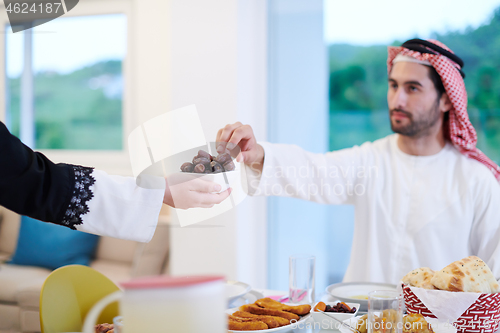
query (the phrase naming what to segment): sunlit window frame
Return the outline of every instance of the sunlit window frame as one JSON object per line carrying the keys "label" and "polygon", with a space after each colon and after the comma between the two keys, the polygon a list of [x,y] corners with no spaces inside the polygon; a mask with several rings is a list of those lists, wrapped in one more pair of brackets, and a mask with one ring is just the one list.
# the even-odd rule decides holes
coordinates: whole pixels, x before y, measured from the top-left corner
{"label": "sunlit window frame", "polygon": [[[132,4],[130,0],[89,0],[85,1],[80,1],[77,6],[62,17],[72,17],[117,14],[125,14],[127,22],[127,49],[122,68],[123,82],[122,119],[122,150],[79,150],[49,149],[39,150],[55,162],[61,162],[82,165],[86,165],[93,166],[111,173],[126,175],[130,174],[130,165],[128,151],[127,136],[132,130],[133,124],[135,123],[132,111],[133,99],[131,85],[133,72],[131,67],[133,50],[131,36],[133,36]],[[0,97],[2,101],[0,104],[0,119],[5,123],[6,117],[6,65],[5,34],[11,33],[10,26],[3,2],[0,6],[0,24],[4,27],[9,27],[0,37]]]}

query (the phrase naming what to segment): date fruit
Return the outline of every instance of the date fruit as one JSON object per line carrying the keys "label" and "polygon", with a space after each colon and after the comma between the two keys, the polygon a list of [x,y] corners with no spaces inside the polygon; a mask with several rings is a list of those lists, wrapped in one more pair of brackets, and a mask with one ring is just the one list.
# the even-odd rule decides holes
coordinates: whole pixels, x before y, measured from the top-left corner
{"label": "date fruit", "polygon": [[197,164],[194,168],[194,172],[197,173],[205,173],[205,171],[206,169],[204,164]]}
{"label": "date fruit", "polygon": [[211,167],[213,171],[213,173],[218,173],[223,172],[225,171],[223,166],[219,163],[216,161],[212,161],[210,164]]}
{"label": "date fruit", "polygon": [[181,169],[182,172],[193,172],[195,165],[189,162],[185,162],[187,163],[182,164]]}
{"label": "date fruit", "polygon": [[331,306],[327,305],[325,312],[329,312],[346,313],[354,313],[356,312],[356,308],[355,307],[351,308],[345,303],[344,302],[340,302],[335,305],[330,307]]}
{"label": "date fruit", "polygon": [[209,153],[202,150],[199,150],[198,153],[198,157],[202,157],[207,159],[211,161],[212,160],[212,156]]}
{"label": "date fruit", "polygon": [[223,153],[216,157],[216,161],[223,165],[226,163],[233,161],[229,153]]}
{"label": "date fruit", "polygon": [[231,157],[231,156],[227,150],[223,153],[215,157],[211,155],[207,152],[203,150],[199,150],[197,155],[193,158],[192,163],[190,162],[183,163],[180,168],[182,172],[207,173],[205,174],[226,172],[235,170],[235,165]]}
{"label": "date fruit", "polygon": [[204,157],[195,157],[192,162],[194,165],[201,164],[210,164],[211,160]]}

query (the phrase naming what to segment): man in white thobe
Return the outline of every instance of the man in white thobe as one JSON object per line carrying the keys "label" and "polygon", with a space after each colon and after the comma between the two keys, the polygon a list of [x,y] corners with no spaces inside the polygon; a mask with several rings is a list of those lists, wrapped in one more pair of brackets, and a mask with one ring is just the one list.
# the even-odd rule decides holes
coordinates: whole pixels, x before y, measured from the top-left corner
{"label": "man in white thobe", "polygon": [[237,123],[226,126],[218,132],[217,141],[221,143],[218,149],[241,150],[236,160],[245,163],[249,176],[249,186],[253,195],[274,195],[298,198],[326,204],[351,204],[355,206],[355,224],[350,263],[344,278],[345,282],[362,281],[398,283],[405,274],[418,267],[428,267],[438,270],[457,260],[470,255],[477,255],[489,265],[498,280],[500,273],[500,168],[476,148],[477,136],[467,116],[467,98],[461,70],[463,62],[444,45],[436,41],[416,40],[405,42],[402,47],[390,47],[388,63],[388,103],[393,134],[381,139],[350,148],[323,154],[313,154],[293,145],[258,143],[250,126]]}

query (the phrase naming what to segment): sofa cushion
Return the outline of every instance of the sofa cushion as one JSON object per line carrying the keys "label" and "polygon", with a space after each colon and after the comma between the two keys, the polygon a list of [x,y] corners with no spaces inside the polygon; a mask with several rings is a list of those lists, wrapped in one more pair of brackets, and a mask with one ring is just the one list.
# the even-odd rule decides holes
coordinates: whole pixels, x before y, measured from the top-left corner
{"label": "sofa cushion", "polygon": [[16,298],[18,305],[22,308],[31,308],[38,309],[40,304],[40,296],[42,287],[46,279],[45,277],[34,278],[30,283],[25,284],[19,288]]}
{"label": "sofa cushion", "polygon": [[0,263],[3,263],[7,261],[11,258],[12,254],[11,253],[1,252],[0,250]]}
{"label": "sofa cushion", "polygon": [[40,315],[38,310],[21,309],[20,312],[20,317],[21,331],[24,333],[31,333],[40,332],[41,330],[40,319]]}
{"label": "sofa cushion", "polygon": [[149,243],[138,243],[133,263],[131,275],[133,277],[137,277],[155,275],[161,274],[167,263],[169,249],[165,244],[169,242],[169,232],[170,226],[158,223],[157,227],[154,235]]}
{"label": "sofa cushion", "polygon": [[0,265],[0,303],[5,303],[18,304],[18,295],[24,290],[33,286],[40,286],[46,278],[51,272],[50,270],[44,268],[36,267],[12,265],[13,264]]}
{"label": "sofa cushion", "polygon": [[17,243],[20,224],[20,216],[17,214],[5,208],[0,206],[0,252],[4,252],[11,255],[14,253]]}
{"label": "sofa cushion", "polygon": [[55,269],[65,265],[74,264],[88,265],[94,255],[99,237],[98,236],[74,230],[58,225],[39,221],[22,215],[18,241],[15,253],[11,261],[12,264],[37,266],[51,269]]}
{"label": "sofa cushion", "polygon": [[100,259],[120,262],[130,264],[132,263],[137,247],[137,242],[126,240],[119,239],[108,237],[101,237],[97,249],[96,254],[96,258]]}
{"label": "sofa cushion", "polygon": [[104,260],[101,259],[93,261],[90,267],[96,270],[104,275],[116,284],[119,285],[120,282],[126,281],[130,279],[131,273],[131,268],[130,264],[123,263],[118,261]]}
{"label": "sofa cushion", "polygon": [[0,332],[20,332],[20,308],[14,305],[0,304]]}

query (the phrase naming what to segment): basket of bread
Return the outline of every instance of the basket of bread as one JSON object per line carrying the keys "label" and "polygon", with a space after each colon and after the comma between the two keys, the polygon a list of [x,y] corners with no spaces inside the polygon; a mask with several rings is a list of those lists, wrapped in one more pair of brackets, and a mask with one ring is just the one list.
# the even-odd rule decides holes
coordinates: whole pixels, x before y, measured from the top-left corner
{"label": "basket of bread", "polygon": [[408,313],[418,313],[428,317],[437,318],[441,321],[453,324],[459,333],[492,333],[498,331],[500,319],[500,287],[493,274],[484,261],[474,255],[452,263],[437,272],[425,267],[416,269],[408,273],[402,280],[403,293]]}

